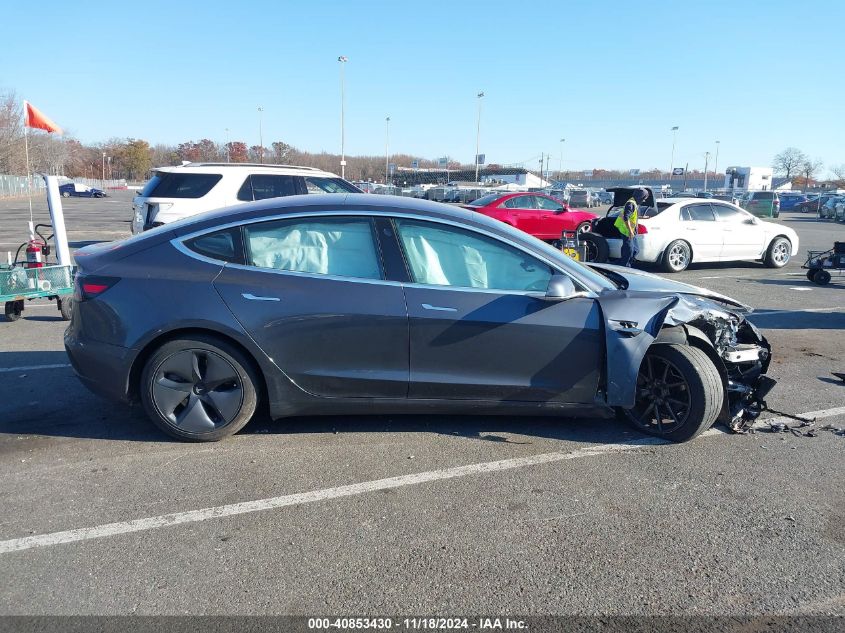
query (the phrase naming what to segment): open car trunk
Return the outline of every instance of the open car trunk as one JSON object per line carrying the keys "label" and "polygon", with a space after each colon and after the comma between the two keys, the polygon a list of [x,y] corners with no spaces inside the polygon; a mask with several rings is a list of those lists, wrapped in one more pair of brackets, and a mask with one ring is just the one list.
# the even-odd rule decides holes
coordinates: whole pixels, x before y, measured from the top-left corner
{"label": "open car trunk", "polygon": [[656,208],[656,201],[653,190],[649,187],[641,186],[635,187],[613,187],[605,189],[613,195],[613,201],[604,218],[599,218],[592,221],[592,231],[606,238],[613,239],[621,239],[622,235],[614,225],[615,221],[625,204],[637,190],[642,190],[646,191],[647,195],[646,199],[639,205],[641,217],[648,214],[647,208]]}

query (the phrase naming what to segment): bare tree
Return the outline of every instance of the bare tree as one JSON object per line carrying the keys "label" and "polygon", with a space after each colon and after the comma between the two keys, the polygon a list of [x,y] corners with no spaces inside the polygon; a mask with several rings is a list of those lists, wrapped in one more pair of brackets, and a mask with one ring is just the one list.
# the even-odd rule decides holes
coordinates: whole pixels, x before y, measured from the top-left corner
{"label": "bare tree", "polygon": [[830,167],[830,170],[834,175],[836,179],[836,185],[839,187],[845,186],[845,164],[841,164],[839,165]]}
{"label": "bare tree", "polygon": [[805,181],[804,186],[805,188],[809,187],[810,183],[820,171],[823,166],[823,162],[819,159],[814,160],[807,158],[801,166],[800,172],[804,177]]}
{"label": "bare tree", "polygon": [[803,168],[805,164],[809,159],[802,151],[794,147],[789,147],[784,150],[775,156],[772,164],[775,171],[789,179],[793,176],[803,172]]}

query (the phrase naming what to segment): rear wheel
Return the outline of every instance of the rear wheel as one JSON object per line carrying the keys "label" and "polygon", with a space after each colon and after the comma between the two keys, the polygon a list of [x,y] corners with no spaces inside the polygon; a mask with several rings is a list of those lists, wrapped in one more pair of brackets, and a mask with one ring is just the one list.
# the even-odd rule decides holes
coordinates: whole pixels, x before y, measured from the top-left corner
{"label": "rear wheel", "polygon": [[682,240],[676,240],[669,244],[664,253],[662,264],[664,271],[669,272],[680,272],[686,269],[689,265],[691,261],[691,250],[689,244]]}
{"label": "rear wheel", "polygon": [[176,438],[197,441],[215,441],[235,433],[249,422],[257,409],[259,381],[250,361],[239,349],[224,341],[212,337],[199,336],[189,339],[180,339],[167,342],[149,358],[142,373],[139,393],[145,410],[153,422],[166,433]]}
{"label": "rear wheel", "polygon": [[829,272],[825,270],[816,270],[812,278],[813,282],[819,285],[827,285],[831,280],[831,276]]}
{"label": "rear wheel", "polygon": [[586,262],[604,263],[608,261],[609,257],[609,247],[606,239],[602,236],[589,231],[578,234],[578,238],[586,247]]}
{"label": "rear wheel", "polygon": [[60,312],[63,320],[70,321],[72,317],[72,298],[68,296],[57,298],[58,306]]}
{"label": "rear wheel", "polygon": [[9,321],[16,321],[20,319],[22,314],[23,308],[23,301],[9,301],[5,303],[4,310],[6,319]]}
{"label": "rear wheel", "polygon": [[687,345],[659,344],[649,349],[642,363],[637,377],[635,406],[625,412],[635,427],[649,434],[678,442],[687,441],[699,435],[716,421],[724,398],[724,387],[719,372],[706,353],[699,349]]}
{"label": "rear wheel", "polygon": [[62,197],[68,198],[69,196],[70,198],[70,193],[66,191],[61,193]]}
{"label": "rear wheel", "polygon": [[766,266],[773,268],[781,268],[789,262],[791,255],[791,243],[787,238],[779,237],[772,241],[767,251],[764,261]]}

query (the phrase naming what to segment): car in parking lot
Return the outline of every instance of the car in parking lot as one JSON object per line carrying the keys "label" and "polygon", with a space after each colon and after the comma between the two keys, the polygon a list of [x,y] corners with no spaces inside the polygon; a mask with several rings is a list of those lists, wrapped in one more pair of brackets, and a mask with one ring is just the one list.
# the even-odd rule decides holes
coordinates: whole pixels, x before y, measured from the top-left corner
{"label": "car in parking lot", "polygon": [[563,203],[545,194],[538,193],[520,192],[521,193],[489,194],[462,206],[467,209],[487,216],[512,226],[544,241],[560,240],[563,231],[574,231],[580,234],[589,231],[591,223],[597,216],[592,213],[571,208],[567,203]]}
{"label": "car in parking lot", "polygon": [[[755,260],[774,268],[784,267],[798,252],[799,240],[797,233],[789,227],[759,219],[742,209],[727,202],[698,198],[672,198],[655,200],[650,189],[644,188],[649,192],[646,201],[640,205],[636,261],[660,264],[665,272],[681,272],[692,263]],[[632,196],[633,188],[617,188],[615,201],[606,217],[594,223],[593,232],[606,237],[609,257],[616,258],[621,256],[622,239],[613,223],[626,202]]]}
{"label": "car in parking lot", "polygon": [[106,191],[79,183],[72,182],[70,183],[66,183],[59,186],[59,191],[62,197],[77,197],[100,198],[107,197]]}
{"label": "car in parking lot", "polygon": [[350,194],[278,198],[215,211],[167,224],[122,241],[88,246],[76,252],[75,309],[63,341],[75,372],[92,391],[123,402],[139,400],[152,421],[167,434],[186,440],[211,441],[236,433],[262,407],[273,419],[296,415],[400,413],[500,413],[563,416],[624,414],[640,430],[674,441],[690,440],[718,420],[739,429],[756,418],[774,381],[765,375],[770,361],[769,342],[742,315],[747,308],[723,295],[640,272],[607,266],[588,268],[512,226],[464,209],[407,198]]}
{"label": "car in parking lot", "polygon": [[177,220],[214,209],[268,198],[307,194],[319,194],[345,192],[358,193],[362,191],[351,183],[331,173],[310,167],[237,163],[189,163],[178,166],[157,168],[138,196],[134,197],[131,229],[134,234]]}
{"label": "car in parking lot", "polygon": [[808,201],[807,196],[799,192],[782,192],[778,194],[780,205],[780,211],[792,211],[797,209],[800,204]]}
{"label": "car in parking lot", "polygon": [[596,205],[595,199],[590,191],[581,189],[575,189],[570,192],[569,200],[569,204],[574,207],[591,208]]}
{"label": "car in parking lot", "polygon": [[740,206],[757,217],[770,217],[775,218],[779,217],[780,209],[779,193],[772,191],[751,191],[746,194],[740,202]]}

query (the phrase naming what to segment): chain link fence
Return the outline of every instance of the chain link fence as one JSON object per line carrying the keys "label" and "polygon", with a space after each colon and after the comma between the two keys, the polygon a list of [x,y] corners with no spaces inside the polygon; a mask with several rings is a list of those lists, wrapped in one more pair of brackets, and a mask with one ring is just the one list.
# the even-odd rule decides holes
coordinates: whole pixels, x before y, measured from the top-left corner
{"label": "chain link fence", "polygon": [[[42,176],[34,176],[30,178],[23,176],[4,175],[0,174],[0,198],[19,197],[25,196],[30,192],[34,195],[42,195],[47,187]],[[128,186],[126,179],[116,179],[106,180],[87,178],[60,178],[59,185],[69,182],[73,182],[108,191],[110,189],[124,189]]]}

